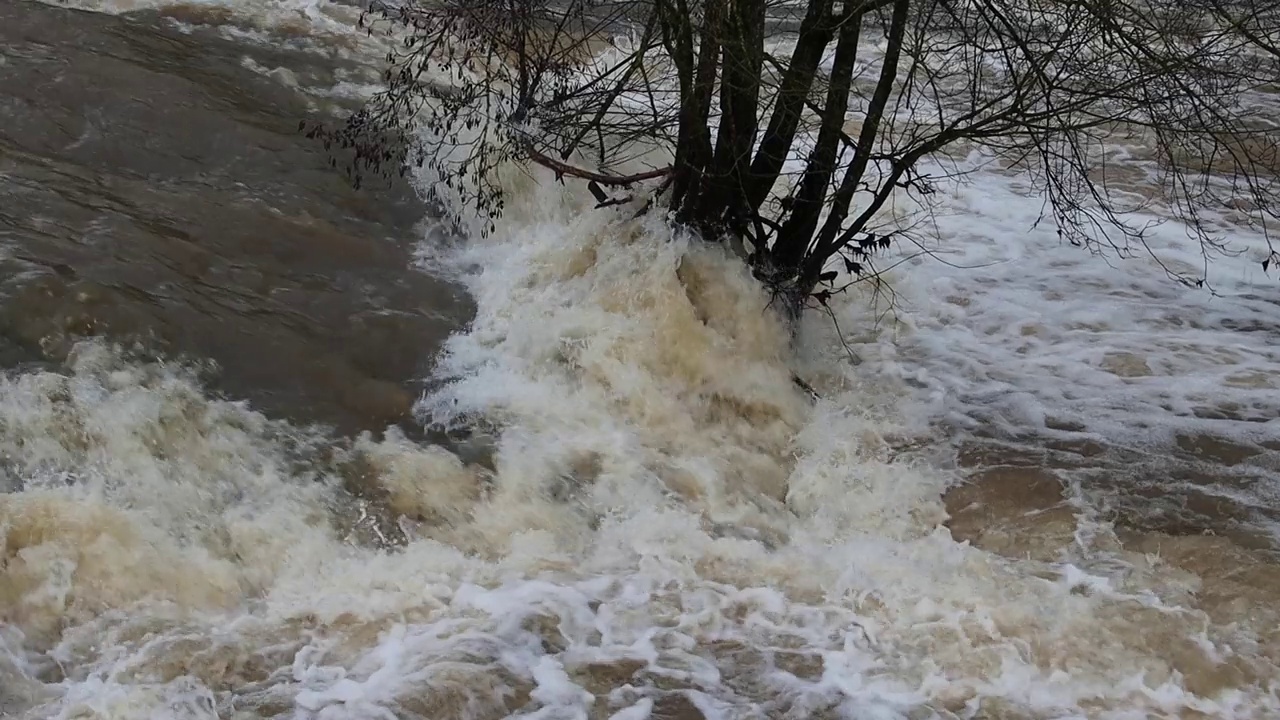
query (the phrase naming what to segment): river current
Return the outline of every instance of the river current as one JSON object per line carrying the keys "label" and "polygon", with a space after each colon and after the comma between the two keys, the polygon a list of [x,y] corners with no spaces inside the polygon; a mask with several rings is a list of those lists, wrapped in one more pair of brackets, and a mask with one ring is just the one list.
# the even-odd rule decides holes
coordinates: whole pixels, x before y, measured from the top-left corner
{"label": "river current", "polygon": [[[357,8],[320,1],[0,3],[0,428],[0,716],[18,718],[570,719],[1280,718],[1280,323],[1280,286],[1258,266],[1260,239],[1239,228],[1240,254],[1212,265],[1212,294],[1177,286],[1150,260],[1094,257],[1033,224],[1040,208],[1008,173],[984,170],[945,192],[937,210],[939,251],[891,271],[892,303],[872,292],[840,297],[831,319],[814,312],[794,342],[751,277],[718,249],[676,238],[662,221],[592,210],[588,194],[512,171],[507,213],[493,236],[462,242],[442,236],[407,182],[354,191],[297,129],[298,120],[337,117],[376,87],[383,45],[354,31]],[[1195,250],[1172,223],[1153,242],[1165,263],[1195,263]]]}

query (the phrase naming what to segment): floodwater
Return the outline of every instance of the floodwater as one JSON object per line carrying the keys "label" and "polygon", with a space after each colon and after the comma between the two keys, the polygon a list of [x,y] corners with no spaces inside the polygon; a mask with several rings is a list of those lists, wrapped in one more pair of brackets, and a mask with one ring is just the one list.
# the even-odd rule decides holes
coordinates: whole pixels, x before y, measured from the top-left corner
{"label": "floodwater", "polygon": [[469,302],[461,289],[410,268],[422,209],[408,185],[356,192],[329,165],[329,156],[297,133],[297,122],[340,110],[340,101],[310,108],[306,97],[245,66],[256,62],[308,82],[333,84],[341,65],[296,51],[227,40],[210,32],[189,35],[154,16],[132,20],[9,2],[0,7],[5,60],[0,79],[3,219],[0,324],[9,361],[61,361],[77,339],[103,336],[118,342],[142,341],[152,353],[217,362],[216,387],[261,409],[293,420],[326,422],[347,429],[379,429],[406,417],[415,398],[405,383],[423,375],[433,349],[467,317]]}
{"label": "floodwater", "polygon": [[[356,9],[315,0],[256,2],[80,2],[79,9],[0,0],[0,323],[0,492],[0,715],[17,718],[594,719],[1270,718],[1280,716],[1279,431],[1274,279],[1226,261],[1210,297],[1171,287],[1155,266],[1096,259],[1027,227],[1039,208],[996,171],[949,191],[937,217],[951,263],[910,263],[892,274],[898,304],[852,295],[835,308],[844,337],[819,315],[806,320],[797,349],[746,272],[719,251],[674,238],[662,222],[590,210],[581,193],[510,171],[508,213],[493,237],[461,243],[440,237],[407,185],[353,191],[297,130],[298,120],[341,113],[376,83],[381,45],[353,32]],[[1159,249],[1189,257],[1174,229],[1158,238]],[[816,402],[791,382],[794,371],[818,390]]]}

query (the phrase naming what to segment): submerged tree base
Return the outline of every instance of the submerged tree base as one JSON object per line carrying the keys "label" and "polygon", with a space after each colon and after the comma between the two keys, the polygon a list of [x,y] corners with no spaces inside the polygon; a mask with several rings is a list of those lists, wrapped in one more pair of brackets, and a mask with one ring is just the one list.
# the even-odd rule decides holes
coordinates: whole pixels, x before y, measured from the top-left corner
{"label": "submerged tree base", "polygon": [[[402,47],[387,56],[386,89],[339,129],[311,128],[311,135],[355,154],[347,170],[358,184],[364,175],[421,166],[437,178],[429,190],[458,226],[489,231],[506,206],[496,170],[510,163],[540,164],[560,181],[581,180],[602,209],[647,196],[644,211],[665,211],[674,223],[711,242],[728,242],[791,317],[860,282],[879,279],[875,255],[903,243],[922,248],[932,194],[961,172],[926,171],[924,161],[960,147],[1025,173],[1030,190],[1045,197],[1045,217],[1067,241],[1092,249],[1144,247],[1148,225],[1108,189],[1100,168],[1115,128],[1143,133],[1164,160],[1163,200],[1200,240],[1206,259],[1224,250],[1223,238],[1203,218],[1203,211],[1245,199],[1264,228],[1277,220],[1278,182],[1270,158],[1280,156],[1280,137],[1264,106],[1246,101],[1249,94],[1280,79],[1280,10],[1252,10],[1219,0],[1043,4],[1028,0],[806,0],[801,4],[754,0],[567,0],[413,0],[372,4],[361,19],[368,32],[394,33]],[[638,161],[657,152],[669,159],[658,166],[636,169]],[[1189,285],[1204,278],[1170,272]]]}

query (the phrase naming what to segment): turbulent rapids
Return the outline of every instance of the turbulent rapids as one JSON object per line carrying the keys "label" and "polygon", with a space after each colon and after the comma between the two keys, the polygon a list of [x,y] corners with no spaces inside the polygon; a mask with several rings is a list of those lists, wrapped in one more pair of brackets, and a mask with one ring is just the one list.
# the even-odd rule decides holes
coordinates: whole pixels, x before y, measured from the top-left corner
{"label": "turbulent rapids", "polygon": [[[349,439],[274,418],[208,391],[193,365],[150,360],[101,340],[81,340],[58,366],[12,370],[0,382],[0,712],[11,718],[178,719],[759,719],[1280,718],[1280,565],[1274,564],[1277,431],[1280,368],[1265,300],[1242,279],[1224,310],[1160,286],[1153,266],[1119,272],[1024,229],[1037,204],[1010,193],[1003,175],[952,196],[958,215],[942,217],[982,282],[966,285],[964,269],[923,265],[896,274],[906,306],[896,319],[877,312],[879,298],[854,296],[837,308],[844,337],[821,315],[806,319],[798,352],[747,269],[719,249],[688,242],[659,219],[601,212],[548,177],[509,172],[507,215],[492,236],[452,246],[424,238],[419,264],[467,285],[477,316],[444,344],[416,413],[424,422],[469,433],[487,452],[458,454],[392,430]],[[357,10],[323,3],[118,5],[93,11],[152,11],[132,31],[160,22],[347,59],[366,51],[344,34]],[[1216,532],[1178,531],[1166,508],[1142,493],[1165,482],[1172,498],[1224,497]],[[1225,376],[1251,383],[1212,413],[1178,413]],[[1026,315],[1030,294],[1067,294],[1086,279],[1105,289],[1092,308],[1067,300]],[[334,87],[300,87],[296,74],[253,64],[287,92],[325,98]],[[1231,329],[1229,317],[1258,322],[1254,334]],[[1093,408],[1090,397],[1119,388],[1115,401]],[[804,376],[820,397],[800,391],[791,376]],[[1156,318],[1186,333],[1151,329]]]}

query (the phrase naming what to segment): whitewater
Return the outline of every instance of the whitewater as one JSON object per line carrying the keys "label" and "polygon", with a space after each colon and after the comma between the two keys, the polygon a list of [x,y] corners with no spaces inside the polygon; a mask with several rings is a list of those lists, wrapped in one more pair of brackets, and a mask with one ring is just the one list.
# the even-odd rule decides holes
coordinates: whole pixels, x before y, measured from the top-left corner
{"label": "whitewater", "polygon": [[[837,299],[839,330],[820,312],[806,317],[796,342],[745,267],[722,251],[674,233],[660,216],[593,210],[586,194],[511,168],[506,215],[491,236],[450,244],[424,229],[421,266],[463,282],[477,303],[476,319],[447,342],[418,410],[423,421],[469,433],[492,450],[483,463],[390,431],[345,444],[206,393],[191,367],[137,359],[100,341],[79,345],[64,371],[9,372],[0,385],[0,715],[13,718],[370,720],[480,718],[671,720],[854,718],[858,720],[1280,718],[1280,566],[1275,562],[1280,472],[1280,293],[1254,260],[1265,240],[1240,229],[1245,254],[1213,265],[1212,294],[1176,286],[1153,261],[1093,257],[1034,224],[1041,204],[1019,192],[1017,177],[991,169],[946,192],[936,216],[943,245],[889,273],[896,304],[869,290]],[[93,12],[159,11],[186,25],[214,24],[245,42],[290,43],[345,57],[380,56],[377,40],[354,35],[355,7],[285,0],[255,3],[79,2]],[[302,88],[289,73],[262,67],[289,93],[358,93],[378,76],[373,70],[338,87]],[[1195,265],[1197,251],[1172,223],[1154,241],[1168,260]],[[1204,497],[1220,502],[1203,527]]]}

